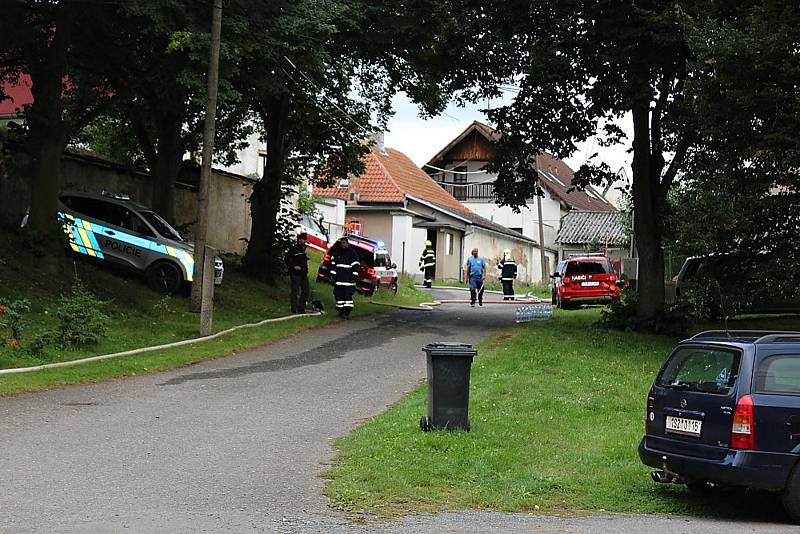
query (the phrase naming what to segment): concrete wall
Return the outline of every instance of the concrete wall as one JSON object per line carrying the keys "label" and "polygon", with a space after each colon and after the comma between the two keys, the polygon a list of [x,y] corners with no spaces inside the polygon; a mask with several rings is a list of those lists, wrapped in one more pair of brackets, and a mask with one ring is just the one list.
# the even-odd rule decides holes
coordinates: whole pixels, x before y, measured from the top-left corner
{"label": "concrete wall", "polygon": [[393,242],[393,229],[392,218],[388,211],[370,211],[348,210],[347,215],[347,220],[359,220],[362,225],[362,230],[361,235],[370,239],[377,241],[383,241],[388,250],[390,250]]}
{"label": "concrete wall", "polygon": [[[209,244],[223,252],[244,254],[250,233],[250,206],[247,201],[252,193],[253,182],[248,179],[227,173],[214,171],[210,185]],[[98,193],[104,190],[127,194],[134,200],[146,205],[152,205],[153,192],[152,181],[149,175],[100,158],[68,153],[62,159],[61,189]],[[0,206],[0,212],[3,224],[18,223],[30,203],[30,182],[26,177],[24,156],[16,151],[10,158],[13,162],[5,166],[6,172],[0,172],[0,198],[4,199]],[[176,188],[176,225],[185,237],[191,238],[191,226],[196,222],[197,202],[196,185],[179,184]],[[184,169],[182,176],[199,178],[199,169]]]}

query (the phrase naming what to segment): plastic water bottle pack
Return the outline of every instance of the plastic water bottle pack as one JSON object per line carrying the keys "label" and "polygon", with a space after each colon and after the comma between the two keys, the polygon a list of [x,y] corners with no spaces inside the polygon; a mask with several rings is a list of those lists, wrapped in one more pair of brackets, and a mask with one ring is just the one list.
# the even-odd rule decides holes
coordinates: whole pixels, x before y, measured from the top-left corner
{"label": "plastic water bottle pack", "polygon": [[517,307],[515,314],[515,323],[529,322],[533,320],[548,320],[552,318],[553,312],[552,305],[545,303],[526,305]]}

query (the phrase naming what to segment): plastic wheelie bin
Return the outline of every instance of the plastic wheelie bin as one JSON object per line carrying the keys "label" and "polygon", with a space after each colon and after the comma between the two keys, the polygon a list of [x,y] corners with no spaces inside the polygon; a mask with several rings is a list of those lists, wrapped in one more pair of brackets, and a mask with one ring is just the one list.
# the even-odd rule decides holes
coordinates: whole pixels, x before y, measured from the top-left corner
{"label": "plastic wheelie bin", "polygon": [[422,431],[441,430],[471,430],[468,414],[470,372],[472,361],[477,352],[470,344],[458,343],[437,342],[426,345],[422,350],[426,353],[428,386],[428,415],[420,418],[420,427]]}

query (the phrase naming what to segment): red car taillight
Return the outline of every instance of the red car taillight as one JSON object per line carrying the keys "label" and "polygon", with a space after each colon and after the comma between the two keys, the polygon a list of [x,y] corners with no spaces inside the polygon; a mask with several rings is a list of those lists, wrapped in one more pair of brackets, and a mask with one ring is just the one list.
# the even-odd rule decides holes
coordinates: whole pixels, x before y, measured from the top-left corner
{"label": "red car taillight", "polygon": [[734,413],[731,434],[731,448],[738,449],[755,449],[755,422],[754,405],[750,395],[745,395],[738,400]]}
{"label": "red car taillight", "polygon": [[562,284],[568,284],[571,282],[571,278],[568,276],[563,276],[561,280],[562,282]]}
{"label": "red car taillight", "polygon": [[366,272],[368,277],[371,279],[373,279],[377,278],[376,275],[376,270],[372,267],[368,267]]}
{"label": "red car taillight", "polygon": [[332,257],[328,254],[325,254],[323,260],[323,262],[330,262],[331,258]]}

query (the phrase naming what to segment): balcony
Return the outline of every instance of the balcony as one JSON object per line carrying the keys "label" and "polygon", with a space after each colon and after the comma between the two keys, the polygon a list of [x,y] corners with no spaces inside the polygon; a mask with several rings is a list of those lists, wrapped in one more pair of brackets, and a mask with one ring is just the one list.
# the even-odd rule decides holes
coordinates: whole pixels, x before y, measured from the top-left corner
{"label": "balcony", "polygon": [[495,198],[494,187],[493,183],[463,184],[456,184],[444,182],[437,182],[439,185],[459,201],[493,201]]}

